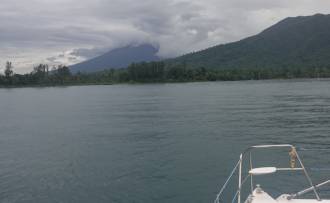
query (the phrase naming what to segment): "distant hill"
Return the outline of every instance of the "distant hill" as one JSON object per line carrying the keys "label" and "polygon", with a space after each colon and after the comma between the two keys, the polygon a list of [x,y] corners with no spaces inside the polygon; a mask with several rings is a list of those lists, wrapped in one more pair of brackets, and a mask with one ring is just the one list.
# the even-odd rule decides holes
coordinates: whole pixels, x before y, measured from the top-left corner
{"label": "distant hill", "polygon": [[270,68],[300,66],[310,67],[330,65],[330,15],[317,14],[312,16],[289,17],[283,20],[256,35],[236,42],[212,47],[204,50],[189,54],[173,59],[167,61],[168,64],[185,64],[189,67],[201,67],[218,69],[237,68]]}
{"label": "distant hill", "polygon": [[159,51],[155,47],[149,44],[144,44],[137,46],[127,46],[122,48],[118,48],[110,51],[102,55],[92,59],[70,66],[71,72],[75,73],[79,71],[88,73],[91,72],[101,71],[107,69],[114,68],[112,69],[125,68],[130,64],[134,62],[151,61],[157,61],[161,59],[155,54]]}

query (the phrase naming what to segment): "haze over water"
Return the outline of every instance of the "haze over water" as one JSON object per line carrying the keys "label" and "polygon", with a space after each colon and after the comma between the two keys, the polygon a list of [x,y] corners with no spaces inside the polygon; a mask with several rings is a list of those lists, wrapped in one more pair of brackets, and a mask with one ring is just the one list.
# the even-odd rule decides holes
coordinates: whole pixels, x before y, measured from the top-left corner
{"label": "haze over water", "polygon": [[[293,143],[303,150],[301,155],[316,182],[329,178],[330,174],[329,148],[330,144],[330,80],[272,80],[268,81],[256,81],[168,84],[97,86],[60,87],[44,88],[22,88],[0,89],[0,202],[141,202],[145,203],[160,202],[212,202],[217,192],[238,159],[239,152],[251,145]],[[289,193],[302,189],[302,185],[290,186],[286,183],[281,187],[263,184],[264,189],[274,194]],[[276,160],[277,154],[266,154],[268,160]],[[303,179],[294,176],[294,182],[303,183]],[[284,179],[292,176],[284,174]],[[275,183],[281,183],[280,179],[276,179]],[[324,149],[317,151],[305,149]]]}

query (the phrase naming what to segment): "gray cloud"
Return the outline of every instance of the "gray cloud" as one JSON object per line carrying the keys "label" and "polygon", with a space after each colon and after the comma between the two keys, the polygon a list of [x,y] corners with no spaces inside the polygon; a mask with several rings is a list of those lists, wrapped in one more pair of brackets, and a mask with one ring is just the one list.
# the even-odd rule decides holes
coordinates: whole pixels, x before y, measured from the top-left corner
{"label": "gray cloud", "polygon": [[257,33],[274,23],[288,16],[309,15],[316,13],[330,13],[330,1],[322,0],[279,0],[275,1],[265,0],[183,0],[147,0],[141,1],[131,0],[7,0],[1,0],[0,9],[0,67],[7,60],[12,60],[18,72],[26,72],[31,70],[32,65],[39,63],[61,64],[59,63],[71,64],[94,57],[112,49],[130,44],[152,43],[160,47],[158,54],[163,57],[171,57],[223,43],[234,41]]}

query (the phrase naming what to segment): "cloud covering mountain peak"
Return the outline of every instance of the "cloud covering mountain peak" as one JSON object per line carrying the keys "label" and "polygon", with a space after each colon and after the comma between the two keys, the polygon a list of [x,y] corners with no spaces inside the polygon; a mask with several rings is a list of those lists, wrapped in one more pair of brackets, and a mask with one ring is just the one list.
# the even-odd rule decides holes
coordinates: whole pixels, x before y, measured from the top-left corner
{"label": "cloud covering mountain peak", "polygon": [[4,64],[5,60],[11,60],[19,72],[25,72],[30,71],[33,64],[42,63],[57,64],[61,63],[72,64],[95,56],[109,50],[135,43],[137,44],[150,43],[159,45],[158,55],[162,57],[172,57],[218,44],[234,41],[259,32],[270,25],[287,16],[308,15],[316,13],[330,13],[330,2],[321,0],[294,0],[290,1],[284,0],[273,1],[253,0],[249,1],[241,0],[207,0],[203,1],[193,0],[147,0],[143,1],[129,0],[39,0],[2,0],[0,6],[0,24],[1,28],[0,37],[0,64]]}

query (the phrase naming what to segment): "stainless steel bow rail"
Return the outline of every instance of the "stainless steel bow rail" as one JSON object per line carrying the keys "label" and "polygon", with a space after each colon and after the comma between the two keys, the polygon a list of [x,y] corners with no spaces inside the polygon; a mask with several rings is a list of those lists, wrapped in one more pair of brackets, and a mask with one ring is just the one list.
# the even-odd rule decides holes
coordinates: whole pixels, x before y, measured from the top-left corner
{"label": "stainless steel bow rail", "polygon": [[[273,173],[277,171],[303,171],[306,178],[310,186],[310,187],[295,194],[289,195],[287,199],[292,199],[307,193],[309,192],[313,192],[317,200],[321,200],[318,191],[317,193],[317,188],[325,185],[330,183],[330,180],[329,180],[317,185],[314,185],[301,159],[294,146],[289,144],[283,144],[279,145],[259,145],[250,147],[243,152],[240,156],[239,160],[232,171],[217,195],[214,203],[220,203],[220,200],[225,190],[236,172],[238,171],[238,186],[235,194],[234,194],[231,202],[234,203],[237,199],[237,203],[241,203],[241,192],[245,182],[250,178],[250,189],[252,194],[254,190],[253,176],[260,175],[264,175]],[[291,150],[289,154],[291,158],[290,163],[290,167],[286,168],[265,167],[261,168],[253,168],[252,151],[258,149],[265,149],[267,148],[287,148]],[[243,161],[248,156],[249,160],[249,174],[243,178],[242,170],[243,168]],[[296,161],[297,159],[300,167],[296,167]]]}

